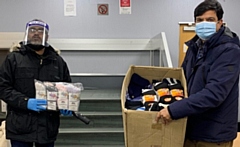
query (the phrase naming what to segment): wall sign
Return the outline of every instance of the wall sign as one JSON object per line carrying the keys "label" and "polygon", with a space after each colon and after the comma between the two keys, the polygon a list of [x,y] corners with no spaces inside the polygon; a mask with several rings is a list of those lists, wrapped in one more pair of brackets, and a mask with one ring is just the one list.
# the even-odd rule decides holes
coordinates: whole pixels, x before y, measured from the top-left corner
{"label": "wall sign", "polygon": [[119,0],[119,5],[120,9],[119,7],[119,13],[122,14],[131,14],[131,0]]}
{"label": "wall sign", "polygon": [[109,9],[108,4],[98,4],[97,8],[98,14],[99,15],[108,15],[109,13]]}
{"label": "wall sign", "polygon": [[76,0],[64,0],[64,16],[76,16]]}

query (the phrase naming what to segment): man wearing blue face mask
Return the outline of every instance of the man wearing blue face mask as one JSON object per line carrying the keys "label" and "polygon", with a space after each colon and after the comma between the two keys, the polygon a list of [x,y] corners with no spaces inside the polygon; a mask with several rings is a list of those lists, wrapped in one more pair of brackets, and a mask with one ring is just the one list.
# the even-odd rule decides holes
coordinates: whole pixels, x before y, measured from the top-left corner
{"label": "man wearing blue face mask", "polygon": [[232,147],[233,141],[237,135],[238,111],[239,84],[240,64],[240,44],[238,36],[227,27],[223,26],[223,22],[222,18],[224,13],[221,4],[215,0],[205,0],[196,7],[194,12],[194,16],[196,27],[196,36],[186,43],[188,50],[182,65],[186,77],[188,88],[188,98],[173,103],[166,108],[161,110],[156,117],[157,122],[160,118],[165,124],[169,123],[173,119],[177,119],[185,117],[188,117],[186,136],[185,147],[217,147],[221,146],[228,147]]}
{"label": "man wearing blue face mask", "polygon": [[[217,23],[215,22],[201,21],[200,19],[200,22],[196,22],[195,32],[196,32],[198,37],[203,41],[207,40],[208,39],[213,36],[216,32],[217,28],[217,25],[218,21]],[[222,22],[219,22],[220,25],[222,25]]]}

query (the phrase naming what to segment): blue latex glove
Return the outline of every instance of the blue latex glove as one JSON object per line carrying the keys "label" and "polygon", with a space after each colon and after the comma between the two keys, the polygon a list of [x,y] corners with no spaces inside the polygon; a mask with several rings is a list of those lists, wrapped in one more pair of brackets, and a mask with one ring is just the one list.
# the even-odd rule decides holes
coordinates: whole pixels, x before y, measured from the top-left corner
{"label": "blue latex glove", "polygon": [[60,111],[61,115],[66,116],[72,116],[72,111],[65,109],[60,109]]}
{"label": "blue latex glove", "polygon": [[41,99],[30,98],[28,101],[27,106],[28,109],[39,112],[40,111],[46,110],[47,106],[47,100]]}

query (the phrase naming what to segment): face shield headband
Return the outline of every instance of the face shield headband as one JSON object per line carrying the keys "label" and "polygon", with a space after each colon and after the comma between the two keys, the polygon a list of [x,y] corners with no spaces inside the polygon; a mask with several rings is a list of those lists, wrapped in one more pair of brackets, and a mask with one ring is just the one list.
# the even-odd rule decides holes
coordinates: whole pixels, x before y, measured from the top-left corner
{"label": "face shield headband", "polygon": [[[25,45],[29,44],[33,44],[32,41],[29,40],[32,38],[29,38],[29,33],[35,33],[33,32],[41,33],[42,37],[41,40],[41,44],[39,41],[38,45],[47,46],[46,39],[46,35],[48,34],[45,34],[49,31],[49,27],[47,23],[41,21],[35,20],[31,21],[26,24],[26,30],[24,39],[24,43]],[[30,29],[35,26],[38,26],[42,28],[43,29]]]}

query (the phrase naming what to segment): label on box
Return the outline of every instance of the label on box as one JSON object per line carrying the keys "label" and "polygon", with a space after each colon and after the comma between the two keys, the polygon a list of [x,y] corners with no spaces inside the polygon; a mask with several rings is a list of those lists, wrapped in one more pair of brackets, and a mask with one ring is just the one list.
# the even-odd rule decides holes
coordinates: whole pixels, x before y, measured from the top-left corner
{"label": "label on box", "polygon": [[47,100],[49,100],[56,101],[58,96],[58,92],[54,91],[47,91]]}
{"label": "label on box", "polygon": [[36,93],[36,99],[46,99],[46,91],[44,90],[37,90]]}
{"label": "label on box", "polygon": [[47,109],[50,110],[57,110],[57,105],[56,101],[47,101]]}
{"label": "label on box", "polygon": [[66,99],[62,98],[57,100],[58,108],[61,109],[68,109],[68,99],[64,98]]}
{"label": "label on box", "polygon": [[79,101],[80,99],[80,93],[69,93],[69,102]]}
{"label": "label on box", "polygon": [[75,102],[71,101],[70,100],[69,105],[68,110],[74,111],[78,111],[78,107],[79,107],[80,100],[76,101],[73,101]]}
{"label": "label on box", "polygon": [[61,99],[68,99],[68,92],[62,91],[58,91],[58,98]]}

